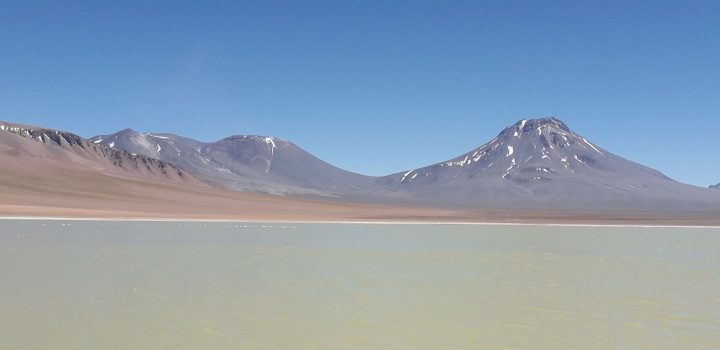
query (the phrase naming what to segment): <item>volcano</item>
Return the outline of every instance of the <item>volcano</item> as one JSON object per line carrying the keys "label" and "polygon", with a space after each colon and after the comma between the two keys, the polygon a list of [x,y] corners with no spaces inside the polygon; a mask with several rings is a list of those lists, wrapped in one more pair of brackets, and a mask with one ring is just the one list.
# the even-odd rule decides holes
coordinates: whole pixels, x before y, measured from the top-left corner
{"label": "volcano", "polygon": [[439,163],[390,175],[377,180],[384,185],[407,194],[410,199],[422,202],[466,207],[583,210],[609,209],[664,210],[696,210],[720,208],[720,195],[699,187],[691,186],[675,181],[658,171],[620,157],[598,146],[572,130],[561,119],[551,118],[523,119],[501,131],[493,140],[460,156]]}

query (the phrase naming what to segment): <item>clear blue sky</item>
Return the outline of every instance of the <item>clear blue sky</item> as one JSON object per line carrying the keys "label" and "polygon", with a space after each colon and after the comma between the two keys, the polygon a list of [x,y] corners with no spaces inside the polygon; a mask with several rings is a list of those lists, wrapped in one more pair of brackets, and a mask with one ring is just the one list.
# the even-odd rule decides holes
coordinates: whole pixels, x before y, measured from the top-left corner
{"label": "clear blue sky", "polygon": [[64,129],[87,137],[130,127],[140,131],[171,132],[207,141],[235,134],[270,134],[287,139],[335,165],[361,173],[379,175],[417,167],[456,156],[492,139],[502,128],[522,118],[555,115],[590,140],[615,153],[663,171],[673,178],[705,187],[720,180],[720,1],[419,1],[227,1],[106,1],[79,2],[63,1],[0,1],[0,119]]}

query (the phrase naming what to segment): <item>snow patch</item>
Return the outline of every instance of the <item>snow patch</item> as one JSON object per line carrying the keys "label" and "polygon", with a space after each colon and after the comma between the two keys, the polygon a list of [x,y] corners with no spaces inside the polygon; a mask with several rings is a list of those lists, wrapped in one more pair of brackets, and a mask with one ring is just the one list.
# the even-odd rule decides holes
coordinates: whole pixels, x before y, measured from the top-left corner
{"label": "snow patch", "polygon": [[513,159],[510,167],[507,168],[505,173],[502,177],[502,178],[506,178],[511,172],[513,168],[515,165],[515,159]]}
{"label": "snow patch", "polygon": [[604,155],[604,153],[603,153],[599,150],[593,145],[584,138],[582,138],[583,141],[592,148],[598,153],[601,155]]}
{"label": "snow patch", "polygon": [[586,166],[590,167],[590,165],[589,165],[579,157],[577,156],[579,155],[574,155],[574,157],[577,161]]}
{"label": "snow patch", "polygon": [[134,135],[130,136],[130,141],[139,148],[143,150],[141,153],[146,155],[154,153],[156,150],[156,145],[147,139],[146,135],[142,134],[137,134],[139,135]]}
{"label": "snow patch", "polygon": [[473,155],[472,161],[476,162],[480,160],[480,159],[486,155],[486,151],[478,152],[477,150]]}
{"label": "snow patch", "polygon": [[273,138],[271,137],[265,137],[264,140],[266,144],[267,144],[269,148],[269,152],[271,153],[271,156],[274,155],[274,150],[277,148]]}
{"label": "snow patch", "polygon": [[[470,160],[468,155],[466,155],[464,159],[461,161],[453,161],[447,162],[444,164],[451,167],[457,165],[458,165],[462,167],[467,164],[469,165],[472,161],[473,160]],[[443,166],[443,164],[440,165]]]}
{"label": "snow patch", "polygon": [[514,153],[514,149],[513,146],[508,145],[507,148],[508,152],[507,156],[509,157],[510,156]]}
{"label": "snow patch", "polygon": [[403,183],[408,175],[412,173],[415,170],[411,170],[407,172],[406,172],[402,177],[400,182]]}

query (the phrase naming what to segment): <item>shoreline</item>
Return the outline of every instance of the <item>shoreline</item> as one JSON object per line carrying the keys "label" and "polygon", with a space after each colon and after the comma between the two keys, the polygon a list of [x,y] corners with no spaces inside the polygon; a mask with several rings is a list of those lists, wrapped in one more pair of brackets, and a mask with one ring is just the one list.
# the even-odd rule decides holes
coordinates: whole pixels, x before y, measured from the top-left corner
{"label": "shoreline", "polygon": [[158,218],[128,217],[123,218],[101,217],[74,217],[30,216],[0,216],[0,221],[87,221],[110,222],[177,222],[200,223],[235,223],[300,224],[357,224],[380,225],[450,225],[487,226],[530,226],[553,227],[606,227],[611,228],[615,227],[622,228],[681,228],[704,229],[720,229],[720,225],[704,225],[640,224],[584,223],[562,222],[498,222],[486,221],[482,222],[458,221],[413,221],[393,220],[389,221],[333,220],[312,220],[252,219],[219,219],[197,218],[184,219],[178,218]]}

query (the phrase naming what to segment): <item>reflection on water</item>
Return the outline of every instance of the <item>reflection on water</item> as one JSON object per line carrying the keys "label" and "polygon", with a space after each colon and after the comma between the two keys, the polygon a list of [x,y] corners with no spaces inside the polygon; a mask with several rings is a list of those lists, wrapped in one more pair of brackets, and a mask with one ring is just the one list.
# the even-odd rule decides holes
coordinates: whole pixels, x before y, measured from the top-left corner
{"label": "reflection on water", "polygon": [[720,349],[720,229],[614,228],[506,226],[300,224],[226,224],[0,221],[0,349],[533,349]]}

